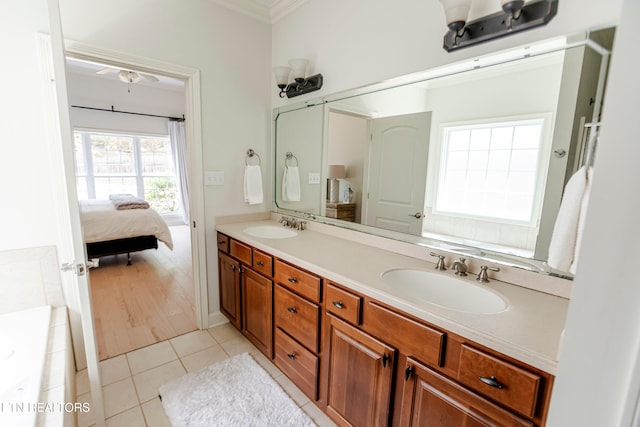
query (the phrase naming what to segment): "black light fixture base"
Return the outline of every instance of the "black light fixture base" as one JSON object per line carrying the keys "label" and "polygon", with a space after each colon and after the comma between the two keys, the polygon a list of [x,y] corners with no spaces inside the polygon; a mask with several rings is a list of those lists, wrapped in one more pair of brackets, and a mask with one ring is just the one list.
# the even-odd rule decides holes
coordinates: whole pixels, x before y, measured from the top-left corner
{"label": "black light fixture base", "polygon": [[292,83],[288,85],[285,92],[287,97],[290,98],[318,90],[322,87],[323,83],[323,78],[322,74],[318,74],[306,78],[304,82],[300,83]]}
{"label": "black light fixture base", "polygon": [[512,18],[512,14],[508,12],[499,12],[468,23],[464,29],[462,35],[450,30],[445,34],[444,39],[443,48],[449,52],[459,49],[488,41],[514,33],[545,25],[556,15],[558,6],[558,0],[540,0],[529,3],[525,3],[520,11],[519,16]]}

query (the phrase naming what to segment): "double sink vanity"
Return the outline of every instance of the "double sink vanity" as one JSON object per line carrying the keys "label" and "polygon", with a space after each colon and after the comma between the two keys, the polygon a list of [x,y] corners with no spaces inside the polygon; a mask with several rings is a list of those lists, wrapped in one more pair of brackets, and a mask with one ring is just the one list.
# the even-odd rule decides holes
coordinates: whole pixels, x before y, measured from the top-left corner
{"label": "double sink vanity", "polygon": [[[432,425],[430,421],[439,420],[446,425],[497,425],[540,426],[545,424],[568,304],[567,299],[496,280],[500,273],[490,273],[488,284],[476,280],[480,265],[471,265],[468,276],[455,275],[452,269],[437,271],[427,248],[423,257],[408,256],[388,250],[384,240],[348,238],[326,231],[322,224],[311,224],[307,230],[288,229],[273,220],[218,224],[218,255],[221,310],[237,328],[315,403],[339,425],[372,426],[395,425]],[[457,259],[443,252],[447,267]]]}

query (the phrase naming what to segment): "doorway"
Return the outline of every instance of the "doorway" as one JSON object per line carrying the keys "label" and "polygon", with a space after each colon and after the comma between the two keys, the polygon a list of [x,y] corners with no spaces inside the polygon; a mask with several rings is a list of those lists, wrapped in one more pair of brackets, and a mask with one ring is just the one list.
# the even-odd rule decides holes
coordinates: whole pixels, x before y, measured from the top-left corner
{"label": "doorway", "polygon": [[[139,95],[143,86],[141,80],[151,76],[149,85],[155,84],[154,77],[163,81],[174,79],[182,81],[183,113],[187,118],[185,122],[188,164],[187,177],[189,197],[186,221],[176,221],[176,215],[170,216],[168,222],[173,244],[173,250],[163,243],[158,243],[158,250],[147,250],[131,253],[132,265],[127,265],[127,254],[100,257],[98,268],[89,271],[91,283],[96,335],[101,360],[180,335],[189,331],[208,327],[208,317],[204,252],[204,231],[202,189],[194,177],[201,175],[201,141],[199,129],[200,119],[199,102],[194,101],[199,91],[199,75],[197,71],[153,62],[142,58],[129,58],[76,45],[67,51],[67,56],[101,68],[89,72],[106,70],[101,74],[111,74],[128,94]],[[92,131],[108,130],[137,135],[141,132],[135,123],[144,120],[163,120],[146,114],[144,106],[133,103],[121,109],[142,115],[129,115],[119,129],[114,123],[115,112],[102,112],[108,125],[103,127],[95,124],[81,126]],[[79,100],[70,95],[70,105],[82,104],[119,110],[106,96],[101,101],[99,92],[98,99],[91,100],[86,96]],[[73,86],[74,75],[67,66],[68,86]],[[135,76],[128,73],[131,69],[140,70]],[[78,124],[72,118],[72,124],[76,129]],[[101,85],[107,87],[107,79]]]}

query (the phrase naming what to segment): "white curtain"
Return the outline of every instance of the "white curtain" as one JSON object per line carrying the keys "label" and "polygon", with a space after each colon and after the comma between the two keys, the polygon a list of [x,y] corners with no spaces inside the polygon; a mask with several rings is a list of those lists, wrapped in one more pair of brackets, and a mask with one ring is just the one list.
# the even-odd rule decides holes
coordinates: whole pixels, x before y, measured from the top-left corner
{"label": "white curtain", "polygon": [[188,190],[187,167],[186,145],[184,120],[169,120],[168,124],[168,128],[172,152],[175,163],[176,178],[177,180],[176,184],[183,214],[183,220],[185,224],[189,224],[189,197]]}

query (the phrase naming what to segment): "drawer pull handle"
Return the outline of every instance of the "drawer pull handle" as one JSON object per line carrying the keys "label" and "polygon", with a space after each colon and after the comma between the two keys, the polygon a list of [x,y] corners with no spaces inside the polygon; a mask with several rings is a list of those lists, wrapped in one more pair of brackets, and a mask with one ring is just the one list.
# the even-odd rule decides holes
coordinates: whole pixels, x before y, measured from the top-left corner
{"label": "drawer pull handle", "polygon": [[219,246],[220,245],[226,244],[226,241],[222,240],[220,240],[217,242]]}
{"label": "drawer pull handle", "polygon": [[259,260],[256,264],[261,267],[264,266],[264,262],[260,261]]}
{"label": "drawer pull handle", "polygon": [[290,307],[286,309],[291,313],[294,313],[294,315],[297,311],[298,310],[294,307]]}
{"label": "drawer pull handle", "polygon": [[291,283],[295,283],[299,280],[297,278],[291,277],[292,278],[288,278],[288,281]]}
{"label": "drawer pull handle", "polygon": [[339,309],[343,309],[344,307],[344,305],[342,301],[333,301],[332,303],[335,307]]}
{"label": "drawer pull handle", "polygon": [[405,381],[408,381],[409,377],[410,377],[414,370],[415,369],[411,366],[407,366],[404,373],[404,377]]}
{"label": "drawer pull handle", "polygon": [[235,272],[236,271],[236,267],[237,266],[233,265],[231,266],[231,270]]}
{"label": "drawer pull handle", "polygon": [[488,378],[482,376],[478,378],[484,383],[492,387],[499,388],[497,389],[502,389],[503,385],[498,382],[495,376],[492,376]]}
{"label": "drawer pull handle", "polygon": [[389,362],[391,358],[391,356],[386,353],[385,352],[382,356],[382,362],[383,368],[386,367],[388,361]]}
{"label": "drawer pull handle", "polygon": [[289,359],[294,360],[296,357],[295,353],[289,353],[291,354],[287,354],[287,355]]}

